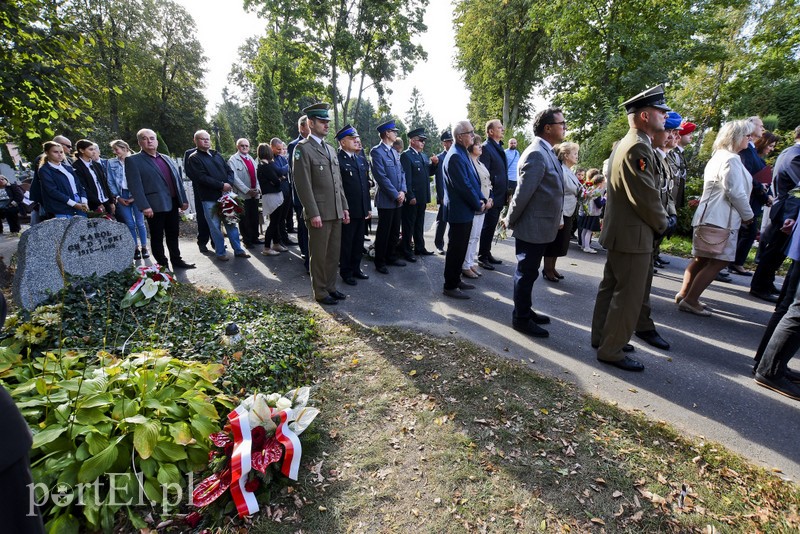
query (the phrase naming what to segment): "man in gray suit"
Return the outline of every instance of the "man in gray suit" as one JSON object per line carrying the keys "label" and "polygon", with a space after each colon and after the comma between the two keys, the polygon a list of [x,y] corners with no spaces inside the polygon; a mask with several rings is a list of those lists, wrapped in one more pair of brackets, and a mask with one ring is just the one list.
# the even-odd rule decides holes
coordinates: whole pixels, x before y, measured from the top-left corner
{"label": "man in gray suit", "polygon": [[548,337],[550,333],[539,325],[550,323],[550,318],[532,311],[532,288],[538,276],[545,249],[554,239],[563,222],[562,211],[564,192],[561,165],[552,147],[565,139],[566,125],[562,111],[557,108],[548,108],[536,114],[533,125],[535,137],[532,143],[520,157],[517,187],[512,197],[507,217],[507,227],[513,231],[518,262],[514,278],[514,307],[512,324],[514,329],[535,337]]}
{"label": "man in gray suit", "polygon": [[136,135],[142,151],[125,159],[125,172],[129,188],[137,206],[148,220],[153,258],[164,268],[169,265],[164,249],[165,236],[173,269],[188,269],[195,268],[194,264],[187,263],[181,257],[179,246],[179,227],[180,221],[178,209],[184,210],[188,209],[188,200],[175,163],[168,156],[157,151],[158,143],[156,133],[149,129],[142,129]]}

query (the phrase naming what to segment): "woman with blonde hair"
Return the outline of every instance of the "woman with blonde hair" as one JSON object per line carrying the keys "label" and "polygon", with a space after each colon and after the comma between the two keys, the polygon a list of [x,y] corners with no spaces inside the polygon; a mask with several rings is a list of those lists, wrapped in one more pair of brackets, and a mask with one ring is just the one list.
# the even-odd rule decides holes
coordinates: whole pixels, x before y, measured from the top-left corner
{"label": "woman with blonde hair", "polygon": [[722,125],[713,146],[714,151],[704,170],[704,189],[691,225],[694,229],[692,253],[694,257],[685,270],[683,284],[675,299],[680,310],[702,316],[710,316],[711,312],[698,298],[722,269],[735,258],[739,226],[753,224],[754,215],[749,203],[752,186],[751,177],[743,165],[738,153],[747,146],[755,126],[748,120],[735,120]]}
{"label": "woman with blonde hair", "polygon": [[566,256],[569,246],[570,237],[576,214],[578,195],[582,187],[579,178],[570,170],[577,164],[579,151],[579,144],[570,142],[564,142],[553,147],[558,158],[561,163],[564,189],[564,197],[562,209],[563,217],[563,226],[559,229],[555,239],[546,249],[544,253],[544,263],[542,274],[545,279],[552,282],[557,282],[565,277],[556,270],[556,262],[558,257]]}
{"label": "woman with blonde hair", "polygon": [[137,244],[133,259],[137,260],[150,257],[147,247],[147,233],[143,213],[137,207],[129,190],[125,174],[124,160],[132,153],[129,145],[125,141],[118,139],[110,142],[110,146],[117,157],[109,159],[107,163],[108,184],[112,194],[117,197],[117,216],[123,223],[127,225],[133,237],[134,243],[141,242],[141,250]]}

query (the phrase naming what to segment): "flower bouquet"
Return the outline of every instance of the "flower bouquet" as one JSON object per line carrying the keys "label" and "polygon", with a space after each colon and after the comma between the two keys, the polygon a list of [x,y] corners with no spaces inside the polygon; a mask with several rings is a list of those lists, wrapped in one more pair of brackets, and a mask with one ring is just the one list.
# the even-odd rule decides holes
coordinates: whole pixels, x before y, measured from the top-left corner
{"label": "flower bouquet", "polygon": [[238,224],[244,211],[244,205],[241,199],[233,192],[228,192],[218,199],[215,208],[215,213],[218,214],[224,223],[233,225]]}
{"label": "flower bouquet", "polygon": [[500,215],[495,229],[494,236],[494,241],[495,245],[498,241],[507,239],[507,217],[509,206],[508,202],[503,208]]}
{"label": "flower bouquet", "polygon": [[166,291],[174,280],[173,276],[165,271],[157,263],[149,266],[143,266],[138,268],[139,279],[129,290],[121,302],[121,308],[138,307],[143,307],[153,300],[160,303],[169,300],[169,296]]}
{"label": "flower bouquet", "polygon": [[301,387],[281,395],[276,393],[265,395],[260,393],[249,397],[235,410],[228,415],[228,422],[222,431],[209,435],[216,448],[209,453],[209,468],[214,472],[196,486],[192,495],[192,504],[199,508],[208,506],[229,490],[241,518],[260,511],[255,492],[272,481],[273,471],[269,466],[280,467],[280,473],[293,480],[297,480],[302,449],[299,436],[311,423],[319,413],[318,408],[308,407],[310,387]]}

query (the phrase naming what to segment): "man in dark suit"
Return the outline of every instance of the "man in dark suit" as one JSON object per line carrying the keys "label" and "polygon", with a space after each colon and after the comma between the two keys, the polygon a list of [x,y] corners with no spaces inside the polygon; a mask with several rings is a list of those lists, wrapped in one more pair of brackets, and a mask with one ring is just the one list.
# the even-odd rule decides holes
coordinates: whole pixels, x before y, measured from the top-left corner
{"label": "man in dark suit", "polygon": [[205,216],[209,224],[209,229],[215,245],[215,254],[218,261],[230,261],[225,251],[224,238],[219,225],[224,224],[229,241],[234,251],[234,256],[238,258],[250,258],[249,254],[245,252],[241,245],[239,230],[236,223],[231,224],[222,218],[220,214],[215,212],[218,199],[227,193],[233,193],[234,172],[219,153],[211,149],[210,135],[204,130],[198,130],[193,137],[198,150],[190,156],[186,163],[187,169],[190,174],[196,177],[198,187],[195,192],[200,196]]}
{"label": "man in dark suit", "polygon": [[444,207],[444,220],[449,224],[448,245],[445,261],[443,295],[458,299],[469,299],[470,297],[461,290],[474,288],[474,286],[461,280],[462,266],[466,255],[475,212],[485,212],[488,200],[482,196],[477,172],[469,156],[468,149],[474,142],[474,129],[469,121],[461,121],[456,124],[452,131],[455,143],[450,149],[442,162],[444,175],[445,191],[443,203]]}
{"label": "man in dark suit", "polygon": [[296,189],[303,206],[303,213],[309,233],[310,271],[313,295],[317,302],[327,305],[334,305],[347,297],[336,288],[336,278],[340,255],[342,224],[350,224],[348,205],[342,185],[337,154],[324,140],[328,132],[330,120],[327,103],[317,103],[302,110],[307,115],[310,132],[309,137],[298,143],[293,153],[293,171]]}
{"label": "man in dark suit", "polygon": [[[518,262],[514,277],[514,305],[512,325],[515,330],[536,337],[548,337],[550,333],[539,325],[550,323],[549,317],[536,313],[532,308],[532,292],[546,248],[556,237],[557,232],[563,224],[563,206],[564,192],[562,167],[552,147],[565,139],[566,125],[562,111],[557,108],[548,108],[537,113],[533,120],[534,139],[520,157],[517,186],[510,202],[507,218],[507,227],[513,231]],[[506,188],[505,182],[495,197],[498,201],[505,200]],[[487,146],[483,152],[493,149]]]}
{"label": "man in dark suit", "polygon": [[197,150],[196,146],[185,151],[183,158],[183,167],[187,177],[191,180],[193,189],[193,200],[195,211],[195,218],[198,230],[197,241],[198,247],[201,253],[206,254],[211,252],[207,246],[210,240],[213,248],[214,245],[202,205],[202,200],[197,192],[198,186],[196,180],[189,172],[186,165],[188,158]]}
{"label": "man in dark suit", "polygon": [[483,151],[479,159],[490,172],[492,207],[486,213],[480,237],[478,256],[478,263],[483,269],[494,270],[493,265],[503,263],[492,256],[491,249],[497,224],[502,210],[506,202],[508,186],[506,154],[502,146],[502,141],[504,134],[504,128],[500,120],[495,119],[487,122],[486,131],[487,138],[483,145]]}
{"label": "man in dark suit", "polygon": [[439,207],[437,213],[434,232],[435,234],[434,245],[440,255],[444,255],[444,237],[447,224],[443,217],[444,207],[443,201],[445,188],[444,184],[443,161],[447,153],[453,144],[453,136],[449,130],[445,130],[440,136],[444,149],[441,153],[437,155],[438,162],[435,171],[435,186],[437,202]]}
{"label": "man in dark suit", "polygon": [[656,133],[663,131],[669,107],[665,103],[663,88],[659,85],[649,89],[624,102],[630,128],[628,134],[619,142],[610,158],[606,210],[600,242],[608,251],[603,278],[599,287],[592,320],[591,343],[597,350],[597,360],[628,371],[644,371],[644,365],[623,353],[635,329],[644,299],[648,277],[652,271],[653,244],[656,237],[674,230],[674,220],[669,219],[661,201],[658,183],[657,163],[651,140]]}
{"label": "man in dark suit", "polygon": [[310,132],[307,122],[307,115],[302,115],[298,120],[298,128],[299,134],[297,138],[290,142],[287,146],[287,154],[290,167],[289,179],[292,187],[292,207],[295,214],[297,225],[297,239],[306,272],[309,272],[308,231],[304,221],[302,213],[303,207],[295,187],[292,169],[293,163],[293,153],[298,143],[307,138]]}
{"label": "man in dark suit", "polygon": [[336,133],[336,137],[340,145],[337,155],[339,163],[342,185],[349,209],[350,223],[342,226],[341,237],[341,246],[339,264],[339,274],[347,285],[357,285],[356,279],[364,280],[370,278],[361,269],[361,260],[363,255],[365,220],[370,216],[371,208],[369,177],[369,167],[365,159],[357,154],[359,149],[359,135],[355,128],[348,124]]}
{"label": "man in dark suit", "polygon": [[426,207],[430,200],[430,176],[436,171],[434,166],[438,159],[435,155],[431,161],[423,151],[427,137],[423,128],[416,128],[408,133],[409,143],[409,148],[401,153],[400,160],[406,179],[407,191],[406,199],[402,209],[402,252],[406,260],[416,262],[414,255],[431,255],[434,253],[426,250],[424,240],[424,223]]}
{"label": "man in dark suit", "polygon": [[148,220],[153,258],[165,268],[169,265],[164,248],[165,237],[173,269],[186,269],[195,268],[194,264],[187,263],[181,257],[179,245],[179,229],[180,219],[178,209],[184,210],[189,207],[185,191],[176,166],[169,156],[157,152],[158,144],[156,133],[149,129],[143,129],[136,133],[141,152],[125,158],[125,172],[129,187],[137,206]]}
{"label": "man in dark suit", "polygon": [[395,256],[395,248],[399,241],[401,217],[401,209],[406,197],[406,179],[400,163],[398,152],[393,148],[393,144],[396,140],[398,131],[392,119],[376,127],[381,137],[381,143],[373,147],[370,152],[372,174],[378,186],[375,201],[379,216],[374,247],[375,254],[374,261],[377,272],[388,275],[387,265],[405,266],[407,264]]}
{"label": "man in dark suit", "polygon": [[783,150],[776,160],[773,172],[773,188],[776,199],[770,210],[770,220],[762,236],[759,248],[759,262],[752,279],[749,293],[757,298],[777,303],[777,289],[774,285],[775,273],[786,257],[785,250],[791,229],[795,222],[794,213],[787,213],[787,200],[789,196],[789,192],[800,184],[800,126],[794,129],[795,139],[795,144]]}

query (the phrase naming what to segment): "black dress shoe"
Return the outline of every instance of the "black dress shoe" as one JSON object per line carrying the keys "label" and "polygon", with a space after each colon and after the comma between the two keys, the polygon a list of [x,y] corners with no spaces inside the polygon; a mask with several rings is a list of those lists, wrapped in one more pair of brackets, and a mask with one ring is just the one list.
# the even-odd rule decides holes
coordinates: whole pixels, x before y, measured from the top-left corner
{"label": "black dress shoe", "polygon": [[665,265],[669,264],[671,262],[667,260],[666,260],[662,257],[659,255],[656,256],[656,261],[657,261]]}
{"label": "black dress shoe", "polygon": [[134,260],[140,260],[141,258],[141,251],[137,248],[134,253]]}
{"label": "black dress shoe", "polygon": [[727,274],[722,271],[720,271],[716,276],[715,280],[717,281],[724,282],[732,282],[732,278]]}
{"label": "black dress shoe", "polygon": [[513,329],[520,332],[531,336],[536,337],[544,338],[549,337],[549,332],[539,326],[532,320],[529,320],[521,322],[516,322],[512,323]]}
{"label": "black dress shoe", "polygon": [[789,380],[796,383],[800,383],[800,372],[798,372],[788,368],[787,367],[784,371],[784,375],[783,376]]}
{"label": "black dress shoe", "polygon": [[750,289],[750,295],[759,299],[767,301],[772,303],[776,303],[780,300],[778,296],[771,293],[767,293]]}
{"label": "black dress shoe", "polygon": [[200,252],[204,254],[208,254],[211,253],[211,252],[207,246],[205,245],[198,245],[198,248]]}
{"label": "black dress shoe", "polygon": [[415,254],[421,256],[425,256],[434,255],[434,252],[423,249],[424,250],[418,251],[416,251]]}
{"label": "black dress shoe", "polygon": [[496,265],[502,264],[502,260],[499,260],[495,258],[490,254],[486,259],[487,259],[489,263]]}
{"label": "black dress shoe", "polygon": [[409,262],[414,263],[418,260],[412,255],[407,255],[409,256],[404,256],[404,259]]}
{"label": "black dress shoe", "polygon": [[389,271],[386,266],[380,265],[382,266],[376,266],[376,271],[379,273],[383,274],[387,274],[390,272]]}
{"label": "black dress shoe", "polygon": [[656,258],[653,263],[655,268],[664,268],[665,266],[665,264]]}
{"label": "black dress shoe", "polygon": [[670,344],[659,335],[654,329],[650,331],[640,331],[635,332],[635,335],[650,345],[663,350],[669,350]]}
{"label": "black dress shoe", "polygon": [[464,290],[468,290],[476,288],[475,287],[475,286],[462,281],[459,281],[458,285],[458,289]]}
{"label": "black dress shoe", "polygon": [[487,261],[480,259],[479,258],[478,263],[478,264],[482,269],[490,271],[494,271],[496,269],[495,268],[492,264]]}
{"label": "black dress shoe", "polygon": [[326,305],[337,305],[338,303],[337,299],[329,295],[321,299],[317,300],[318,303]]}
{"label": "black dress shoe", "polygon": [[353,277],[357,279],[365,280],[369,279],[369,275],[366,274],[361,271],[356,271],[358,272],[354,273]]}
{"label": "black dress shoe", "polygon": [[627,371],[640,372],[644,370],[644,365],[638,361],[627,356],[625,356],[622,360],[614,361],[610,361],[602,360],[598,359],[598,361]]}
{"label": "black dress shoe", "polygon": [[454,289],[444,289],[442,293],[446,296],[457,299],[470,299],[470,296],[460,290],[461,289],[456,288]]}
{"label": "black dress shoe", "polygon": [[539,314],[532,310],[530,310],[530,318],[535,324],[540,325],[550,324],[551,318],[543,314]]}
{"label": "black dress shoe", "polygon": [[185,261],[181,260],[181,261],[173,263],[173,268],[178,269],[192,269],[197,268],[195,264],[185,262]]}
{"label": "black dress shoe", "polygon": [[351,277],[346,277],[348,278],[343,278],[344,283],[345,283],[351,286],[356,286],[357,284],[355,278]]}
{"label": "black dress shoe", "polygon": [[387,265],[396,266],[407,266],[406,262],[403,261],[398,259],[393,259],[395,260],[391,260],[387,261]]}
{"label": "black dress shoe", "polygon": [[[635,349],[630,343],[626,343],[622,348],[622,352],[626,353],[630,353],[635,351]],[[599,345],[592,344],[591,346],[595,349],[599,348]]]}
{"label": "black dress shoe", "polygon": [[249,243],[243,243],[243,246],[248,249],[250,249],[254,248],[254,245],[255,244],[247,242]]}
{"label": "black dress shoe", "polygon": [[755,378],[756,383],[761,386],[781,394],[792,399],[800,401],[800,385],[794,383],[784,376],[768,378],[760,374],[756,373]]}
{"label": "black dress shoe", "polygon": [[329,295],[333,298],[337,300],[344,300],[347,298],[346,295],[341,292],[337,290],[336,291],[330,292]]}

